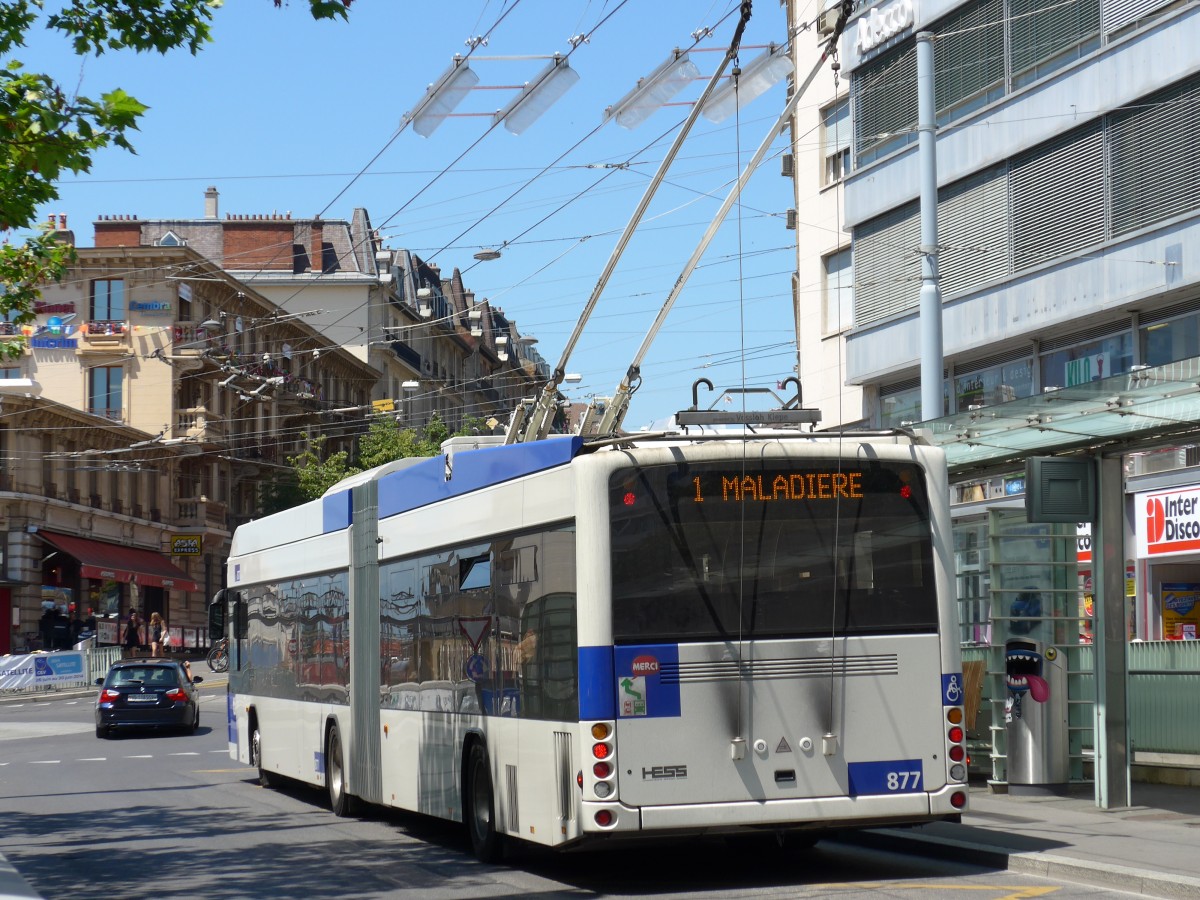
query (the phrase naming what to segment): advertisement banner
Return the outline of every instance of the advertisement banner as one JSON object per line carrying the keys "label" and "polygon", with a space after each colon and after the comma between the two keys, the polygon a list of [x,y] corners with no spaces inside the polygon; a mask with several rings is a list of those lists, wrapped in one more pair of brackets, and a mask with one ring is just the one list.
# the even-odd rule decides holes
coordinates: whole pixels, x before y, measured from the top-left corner
{"label": "advertisement banner", "polygon": [[1138,558],[1154,558],[1200,552],[1200,488],[1190,487],[1135,494],[1134,514]]}
{"label": "advertisement banner", "polygon": [[1170,640],[1196,640],[1198,628],[1200,624],[1200,584],[1188,583],[1163,583],[1161,589],[1163,625],[1163,638]]}
{"label": "advertisement banner", "polygon": [[64,684],[87,683],[83,652],[65,651],[59,652],[0,657],[0,690],[11,690]]}

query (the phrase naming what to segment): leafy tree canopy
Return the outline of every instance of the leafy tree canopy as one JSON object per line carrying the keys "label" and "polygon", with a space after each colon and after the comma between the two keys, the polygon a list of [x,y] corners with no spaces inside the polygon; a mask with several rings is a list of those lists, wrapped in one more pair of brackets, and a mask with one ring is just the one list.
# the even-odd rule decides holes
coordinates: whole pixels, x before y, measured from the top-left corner
{"label": "leafy tree canopy", "polygon": [[366,433],[359,440],[357,457],[352,461],[349,453],[342,451],[327,454],[323,451],[328,437],[320,434],[310,440],[308,448],[299,455],[287,458],[294,469],[294,493],[282,494],[277,499],[278,509],[287,508],[283,504],[299,495],[300,502],[318,498],[334,485],[347,477],[399,459],[414,457],[431,457],[440,454],[442,443],[450,437],[476,435],[484,432],[484,426],[476,419],[467,419],[461,429],[453,434],[435,413],[422,429],[403,428],[391,415],[380,415],[373,418]]}
{"label": "leafy tree canopy", "polygon": [[[52,13],[45,10],[45,0],[0,0],[0,232],[34,228],[37,207],[59,197],[56,183],[65,171],[77,174],[90,171],[95,152],[112,145],[134,152],[130,136],[147,107],[118,87],[92,98],[73,93],[48,74],[27,71],[17,56],[32,28],[41,27],[61,35],[78,55],[101,55],[107,51],[166,52],[185,48],[194,55],[211,39],[210,22],[225,0],[60,0]],[[47,229],[22,244],[0,246],[0,318],[23,325],[33,320],[33,303],[42,284],[60,280],[73,258],[73,249],[57,243]],[[315,19],[345,19],[352,0],[305,0]],[[14,341],[0,345],[0,358],[17,355],[21,349]]]}

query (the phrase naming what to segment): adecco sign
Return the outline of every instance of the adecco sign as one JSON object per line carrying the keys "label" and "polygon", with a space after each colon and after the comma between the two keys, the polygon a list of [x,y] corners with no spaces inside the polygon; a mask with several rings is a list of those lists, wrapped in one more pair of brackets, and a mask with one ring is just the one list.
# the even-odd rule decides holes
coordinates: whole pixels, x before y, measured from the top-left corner
{"label": "adecco sign", "polygon": [[1137,551],[1139,558],[1155,558],[1181,554],[1200,553],[1200,488],[1185,488],[1135,494],[1134,511]]}
{"label": "adecco sign", "polygon": [[[893,40],[916,27],[921,18],[920,0],[892,0],[873,7],[851,22],[843,39],[843,64],[846,71],[851,71],[880,50],[890,45]],[[934,2],[935,7],[941,4]]]}

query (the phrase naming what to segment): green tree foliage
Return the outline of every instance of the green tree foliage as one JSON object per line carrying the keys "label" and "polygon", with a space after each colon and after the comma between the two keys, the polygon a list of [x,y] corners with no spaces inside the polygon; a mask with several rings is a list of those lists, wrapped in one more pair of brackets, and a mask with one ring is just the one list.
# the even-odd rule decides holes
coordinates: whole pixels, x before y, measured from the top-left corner
{"label": "green tree foliage", "polygon": [[[391,415],[380,415],[373,418],[366,433],[359,439],[357,456],[353,461],[345,450],[329,454],[324,453],[327,436],[306,437],[309,446],[301,454],[287,458],[294,471],[294,479],[287,475],[271,493],[269,503],[272,511],[288,508],[288,501],[298,496],[300,502],[318,498],[339,481],[347,477],[399,459],[414,457],[431,457],[440,454],[442,443],[450,437],[482,434],[485,428],[478,419],[468,418],[461,429],[453,434],[435,413],[422,429],[404,428]],[[285,485],[294,485],[294,493],[285,489]]]}
{"label": "green tree foliage", "polygon": [[[48,74],[27,71],[17,55],[31,29],[41,26],[62,36],[78,55],[101,55],[107,51],[166,52],[184,48],[194,55],[211,39],[210,22],[225,0],[58,0],[55,12],[45,12],[45,0],[0,0],[0,231],[34,228],[37,207],[59,197],[56,182],[66,172],[77,174],[90,171],[94,153],[111,145],[134,151],[130,136],[147,107],[118,87],[92,98],[73,93]],[[0,253],[0,317],[19,323],[29,322],[39,286],[59,280],[73,259],[73,250],[56,242],[44,232],[17,246],[5,245]],[[306,0],[315,19],[346,19],[350,0]],[[0,354],[14,355],[22,349],[13,342],[6,342]]]}

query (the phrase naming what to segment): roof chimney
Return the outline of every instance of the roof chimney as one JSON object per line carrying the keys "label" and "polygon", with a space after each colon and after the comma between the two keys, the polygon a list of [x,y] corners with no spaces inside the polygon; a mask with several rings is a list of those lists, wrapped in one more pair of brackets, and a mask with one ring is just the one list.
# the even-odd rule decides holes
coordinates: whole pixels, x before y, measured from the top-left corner
{"label": "roof chimney", "polygon": [[218,192],[215,186],[209,186],[205,192],[205,218],[213,219],[218,218]]}

